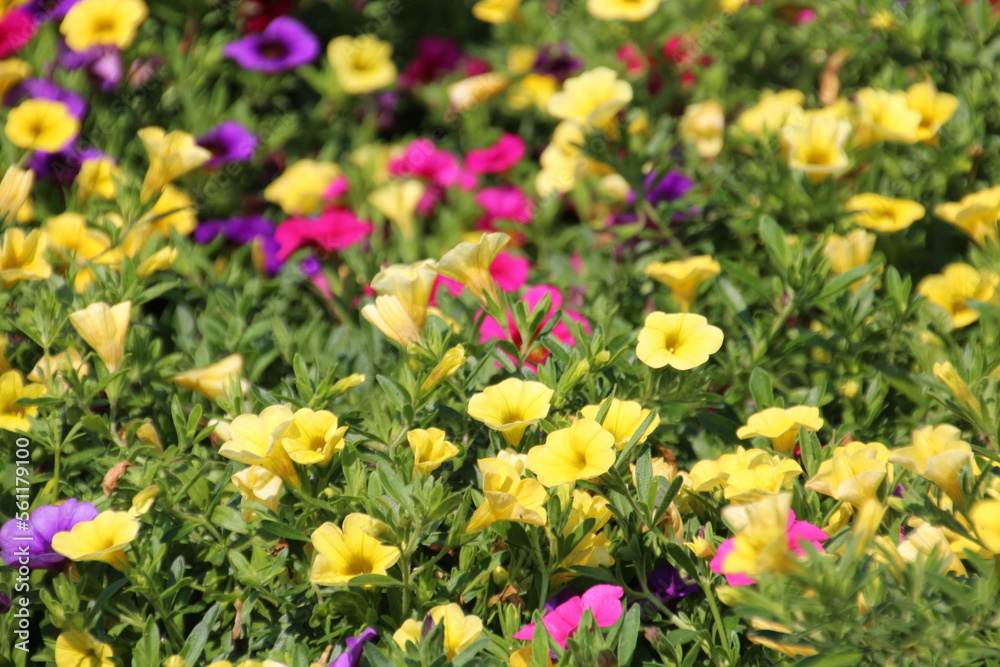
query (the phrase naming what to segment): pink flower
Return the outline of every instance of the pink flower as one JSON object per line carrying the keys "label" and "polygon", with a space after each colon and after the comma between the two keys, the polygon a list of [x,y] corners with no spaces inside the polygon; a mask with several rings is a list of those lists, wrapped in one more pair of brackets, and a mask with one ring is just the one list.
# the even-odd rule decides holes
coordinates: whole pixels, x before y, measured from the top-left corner
{"label": "pink flower", "polygon": [[[551,637],[565,650],[568,637],[572,637],[578,629],[585,610],[590,609],[599,627],[604,628],[613,626],[623,614],[623,606],[621,599],[624,593],[623,588],[618,586],[602,584],[593,586],[581,596],[575,596],[561,604],[542,618],[543,624]],[[515,639],[530,640],[534,637],[535,624],[531,623],[525,626],[514,635]]]}
{"label": "pink flower", "polygon": [[518,136],[511,134],[503,134],[495,144],[487,148],[474,150],[468,152],[465,159],[468,169],[478,174],[499,173],[503,172],[517,164],[525,156],[525,142]]}
{"label": "pink flower", "polygon": [[[796,520],[794,511],[790,510],[789,515],[787,535],[788,545],[793,554],[800,557],[806,554],[804,544],[808,543],[818,550],[823,551],[822,541],[828,540],[828,536],[823,530],[808,522]],[[726,559],[734,549],[735,543],[735,538],[730,538],[720,545],[710,564],[712,571],[719,574],[723,574],[722,567]],[[728,584],[732,586],[743,586],[757,583],[753,579],[742,573],[725,575]]]}
{"label": "pink flower", "polygon": [[[530,263],[526,258],[516,256],[506,252],[501,252],[494,260],[490,268],[490,273],[500,290],[507,292],[515,292],[526,284]],[[459,296],[464,289],[464,284],[438,275],[432,289],[431,305],[437,305],[436,295],[439,287],[444,286],[452,296]]]}
{"label": "pink flower", "polygon": [[476,175],[464,169],[456,156],[447,151],[436,148],[430,139],[421,138],[413,141],[405,148],[402,155],[390,161],[389,172],[393,175],[398,176],[422,178],[441,188],[448,188],[456,186],[468,191],[475,188],[477,181]]}
{"label": "pink flower", "polygon": [[345,249],[361,241],[371,233],[373,228],[369,222],[360,220],[349,209],[331,208],[315,218],[291,218],[280,224],[275,231],[275,239],[278,244],[277,257],[283,262],[300,248],[309,245],[314,245],[328,252]]}
{"label": "pink flower", "polygon": [[19,50],[31,40],[35,33],[37,28],[33,18],[29,12],[20,8],[7,12],[0,21],[0,58],[5,58]]}
{"label": "pink flower", "polygon": [[809,23],[816,20],[817,16],[815,11],[811,9],[803,9],[797,13],[795,19],[795,23],[800,25]]}
{"label": "pink flower", "polygon": [[323,194],[323,199],[331,202],[335,202],[345,195],[346,195],[349,189],[349,183],[346,177],[342,176],[339,176],[331,183]]}
{"label": "pink flower", "polygon": [[[504,220],[519,224],[524,224],[530,221],[533,215],[534,203],[522,190],[512,185],[485,188],[478,192],[475,199],[476,203],[484,209],[485,213],[476,223],[476,228],[486,231],[495,231],[494,223],[499,220]],[[519,246],[523,239],[516,238],[519,234],[504,230],[513,237],[511,242]]]}
{"label": "pink flower", "polygon": [[[563,296],[559,289],[552,286],[541,285],[528,289],[520,299],[528,305],[529,311],[534,311],[546,294],[550,296],[550,308],[539,327],[539,331],[554,317],[564,314],[582,325],[587,333],[591,332],[589,324],[581,314],[570,310],[563,310]],[[523,341],[523,334],[514,327],[513,313],[508,312],[509,331],[505,331],[498,321],[489,316],[485,317],[480,328],[480,343],[495,339],[508,340],[520,348]],[[551,331],[552,335],[565,344],[572,346],[577,343],[565,321],[558,321]],[[529,366],[533,367],[544,362],[550,352],[540,345],[528,357]],[[532,334],[529,343],[537,337],[538,331]]]}

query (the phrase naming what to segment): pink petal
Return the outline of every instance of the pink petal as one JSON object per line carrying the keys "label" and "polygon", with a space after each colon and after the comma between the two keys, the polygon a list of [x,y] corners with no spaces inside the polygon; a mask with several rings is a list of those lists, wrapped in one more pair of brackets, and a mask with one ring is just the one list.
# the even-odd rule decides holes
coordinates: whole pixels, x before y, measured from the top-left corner
{"label": "pink petal", "polygon": [[591,610],[597,622],[600,627],[610,627],[618,621],[623,612],[623,605],[621,601],[624,593],[623,587],[603,584],[593,586],[583,594],[582,599],[583,608]]}

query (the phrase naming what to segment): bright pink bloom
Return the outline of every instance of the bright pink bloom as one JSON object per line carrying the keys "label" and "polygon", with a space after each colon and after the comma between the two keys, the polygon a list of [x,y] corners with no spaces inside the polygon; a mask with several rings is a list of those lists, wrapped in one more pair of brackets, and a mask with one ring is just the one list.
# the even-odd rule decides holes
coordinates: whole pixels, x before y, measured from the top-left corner
{"label": "bright pink bloom", "polygon": [[[623,614],[623,604],[621,600],[624,593],[623,587],[602,584],[593,586],[582,595],[571,598],[543,616],[542,621],[550,636],[565,650],[568,637],[572,637],[579,627],[585,610],[590,609],[599,627],[604,628],[613,626]],[[535,624],[531,623],[525,626],[514,635],[515,639],[530,640],[534,637]]]}
{"label": "bright pink bloom", "polygon": [[392,160],[389,165],[389,172],[394,176],[415,177],[427,180],[432,184],[445,189],[456,186],[468,191],[475,188],[477,181],[475,174],[463,168],[457,157],[447,151],[436,148],[430,139],[422,138],[409,143],[401,156]]}
{"label": "bright pink bloom", "polygon": [[485,210],[486,215],[478,222],[477,226],[487,226],[498,220],[506,220],[520,224],[529,223],[533,214],[534,203],[518,186],[508,185],[484,188],[477,193],[475,199],[476,203]]}
{"label": "bright pink bloom", "polygon": [[[560,290],[552,286],[540,285],[529,289],[520,299],[528,305],[529,312],[533,312],[546,294],[550,296],[550,307],[539,327],[540,331],[554,317],[558,317],[562,314],[581,324],[586,332],[590,333],[590,325],[582,315],[574,311],[563,309],[563,296]],[[498,321],[489,316],[485,317],[480,328],[480,342],[496,339],[509,340],[516,346],[521,347],[523,340],[522,333],[515,328],[512,312],[508,311],[509,330],[505,331]],[[560,319],[551,330],[552,335],[565,344],[573,347],[577,342],[567,324]],[[528,357],[529,366],[533,367],[544,362],[549,355],[549,351],[540,345]],[[532,334],[532,341],[538,335],[537,331]]]}
{"label": "bright pink bloom", "polygon": [[32,16],[27,10],[18,8],[9,12],[0,19],[0,58],[5,58],[19,50],[31,40],[36,32],[37,26]]}
{"label": "bright pink bloom", "polygon": [[[800,557],[806,554],[804,546],[807,542],[817,550],[823,551],[822,541],[828,540],[828,536],[823,530],[808,522],[796,520],[794,511],[790,510],[787,531],[788,547],[794,555]],[[719,574],[723,574],[722,569],[724,561],[734,549],[735,538],[730,538],[722,543],[710,564],[712,571]],[[757,583],[745,574],[739,573],[737,574],[725,574],[728,584],[732,586],[743,586]]]}
{"label": "bright pink bloom", "polygon": [[300,248],[309,245],[314,245],[328,252],[344,249],[360,242],[372,232],[373,228],[369,222],[358,219],[354,213],[346,209],[331,208],[315,218],[291,218],[278,225],[275,231],[275,239],[279,245],[277,255],[280,260],[284,261]]}
{"label": "bright pink bloom", "polygon": [[346,195],[349,189],[349,183],[346,177],[342,176],[338,176],[328,187],[326,191],[323,194],[323,199],[331,202],[335,202],[345,195]]}
{"label": "bright pink bloom", "polygon": [[517,164],[525,155],[525,142],[519,136],[504,133],[494,145],[486,148],[473,150],[468,152],[465,159],[468,169],[478,174],[499,173],[503,172]]}
{"label": "bright pink bloom", "polygon": [[640,50],[632,44],[625,44],[616,52],[616,58],[624,63],[629,74],[636,75],[641,74],[649,68],[650,64],[649,58]]}
{"label": "bright pink bloom", "polygon": [[809,23],[816,20],[817,16],[815,11],[811,9],[804,9],[799,11],[795,18],[795,23],[800,25]]}

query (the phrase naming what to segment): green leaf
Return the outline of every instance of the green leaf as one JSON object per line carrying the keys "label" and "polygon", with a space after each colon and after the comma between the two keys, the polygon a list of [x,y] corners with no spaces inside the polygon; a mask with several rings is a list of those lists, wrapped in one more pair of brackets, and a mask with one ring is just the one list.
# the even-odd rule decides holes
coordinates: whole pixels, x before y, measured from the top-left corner
{"label": "green leaf", "polygon": [[804,658],[794,664],[798,667],[850,667],[861,663],[863,657],[863,653],[853,652],[834,655],[817,655]]}
{"label": "green leaf", "polygon": [[759,226],[759,233],[772,260],[778,273],[783,276],[787,274],[788,260],[788,250],[784,234],[775,220],[766,214],[760,217]]}
{"label": "green leaf", "polygon": [[402,583],[386,575],[372,574],[364,574],[352,578],[347,584],[352,587],[357,586],[364,586],[369,585],[381,587],[402,587]]}
{"label": "green leaf", "polygon": [[156,616],[150,616],[147,620],[142,637],[136,645],[133,654],[133,658],[134,664],[143,665],[158,665],[160,662],[160,636]]}
{"label": "green leaf", "polygon": [[220,604],[216,603],[211,607],[198,624],[194,627],[181,650],[180,655],[185,660],[187,664],[200,664],[200,660],[212,628],[216,621],[221,610]]}
{"label": "green leaf", "polygon": [[639,605],[632,605],[629,609],[625,616],[617,648],[617,656],[619,665],[628,665],[632,664],[632,658],[636,647],[640,626],[640,609]]}
{"label": "green leaf", "polygon": [[308,542],[310,538],[290,526],[273,520],[263,519],[260,523],[260,529],[277,537],[290,540]]}
{"label": "green leaf", "polygon": [[873,263],[853,268],[831,280],[816,296],[813,300],[817,302],[826,300],[846,290],[854,283],[877,270],[881,265]]}
{"label": "green leaf", "polygon": [[382,375],[377,375],[376,380],[383,389],[390,401],[398,410],[402,411],[410,402],[406,392],[398,383]]}
{"label": "green leaf", "polygon": [[750,379],[749,386],[752,395],[757,409],[761,410],[773,406],[774,402],[772,382],[770,375],[763,368],[757,367],[752,371]]}

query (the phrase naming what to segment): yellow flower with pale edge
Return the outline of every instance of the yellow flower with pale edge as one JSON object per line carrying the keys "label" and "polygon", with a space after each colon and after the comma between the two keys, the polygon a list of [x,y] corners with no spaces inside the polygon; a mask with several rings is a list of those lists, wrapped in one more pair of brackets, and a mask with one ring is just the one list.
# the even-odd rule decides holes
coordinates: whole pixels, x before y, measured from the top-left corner
{"label": "yellow flower with pale edge", "polygon": [[44,259],[44,254],[47,244],[47,239],[41,230],[34,230],[26,236],[22,230],[14,227],[8,227],[4,233],[3,239],[0,245],[0,283],[8,286],[22,280],[40,280],[47,279],[51,274],[51,265]]}
{"label": "yellow flower with pale edge", "polygon": [[493,24],[502,24],[518,18],[520,14],[520,8],[522,0],[479,0],[472,8],[472,13],[474,17],[481,21]]}
{"label": "yellow flower with pale edge", "polygon": [[766,497],[754,503],[723,508],[723,518],[736,526],[739,531],[734,540],[732,552],[723,560],[722,568],[723,574],[745,574],[753,579],[761,574],[794,571],[797,567],[794,557],[788,545],[787,532],[791,493],[783,493]]}
{"label": "yellow flower with pale edge", "polygon": [[987,242],[998,243],[998,219],[1000,219],[1000,186],[994,186],[967,195],[958,202],[948,202],[937,205],[934,209],[934,214],[946,222],[959,228],[971,237],[978,246],[985,246]]}
{"label": "yellow flower with pale edge", "polygon": [[446,435],[444,431],[436,428],[416,429],[407,432],[407,441],[413,453],[415,472],[426,475],[435,470],[444,462],[459,454],[459,448],[445,439]]}
{"label": "yellow flower with pale edge", "polygon": [[870,88],[865,88],[857,92],[855,99],[859,114],[859,128],[854,141],[863,146],[879,141],[891,141],[909,144],[918,142],[918,129],[921,123],[921,113],[908,107],[907,94],[897,91],[893,92]]}
{"label": "yellow flower with pale edge", "polygon": [[140,277],[147,277],[154,273],[168,269],[173,265],[178,255],[178,249],[171,247],[163,247],[138,265],[136,274]]}
{"label": "yellow flower with pale edge", "polygon": [[[250,466],[233,475],[231,479],[245,502],[253,502],[260,503],[274,512],[278,511],[283,484],[281,478],[265,468],[258,466]],[[248,510],[244,510],[243,515],[246,521],[253,521],[259,517],[258,513]]]}
{"label": "yellow flower with pale edge", "polygon": [[303,159],[286,168],[281,175],[266,187],[264,191],[265,200],[279,205],[286,214],[294,216],[308,216],[319,212],[323,203],[323,196],[333,181],[341,175],[341,168],[335,163]]}
{"label": "yellow flower with pale edge", "polygon": [[592,419],[579,419],[568,428],[556,430],[549,434],[544,445],[535,446],[528,452],[527,467],[545,487],[551,487],[580,480],[590,480],[605,474],[615,462],[616,455],[615,436]]}
{"label": "yellow flower with pale edge", "polygon": [[725,482],[723,497],[734,503],[749,503],[790,488],[795,477],[799,476],[803,472],[798,463],[791,459],[785,458],[776,459],[772,458],[765,464],[754,466],[748,469],[739,469],[732,472]]}
{"label": "yellow flower with pale edge", "polygon": [[942,125],[950,119],[959,106],[958,98],[951,94],[938,92],[932,83],[926,82],[912,84],[906,91],[906,103],[910,109],[920,114],[920,120],[916,132],[917,139],[922,142],[932,144],[936,143],[938,133]]}
{"label": "yellow flower with pale edge", "polygon": [[395,180],[369,193],[368,201],[373,207],[395,225],[404,239],[412,240],[416,231],[415,222],[415,215],[416,209],[424,194],[426,187],[423,183],[415,179]]}
{"label": "yellow flower with pale edge", "polygon": [[94,303],[86,308],[70,314],[70,322],[79,335],[90,345],[112,373],[118,370],[124,355],[125,345],[132,305],[131,300],[111,306],[103,302]]}
{"label": "yellow flower with pale edge", "polygon": [[21,406],[14,403],[18,400],[38,398],[46,393],[45,385],[34,383],[24,384],[21,374],[15,370],[8,370],[0,374],[0,430],[15,431],[29,431],[30,427],[29,417],[37,417],[39,410],[37,406]]}
{"label": "yellow flower with pale edge", "polygon": [[618,111],[631,101],[633,96],[632,86],[626,81],[619,80],[615,71],[605,67],[597,67],[565,81],[562,91],[557,93],[549,100],[548,113],[559,119],[575,121],[583,125],[607,130]]}
{"label": "yellow flower with pale edge", "polygon": [[5,134],[12,143],[19,148],[49,152],[55,152],[61,149],[77,135],[80,129],[80,123],[69,111],[68,107],[63,103],[44,99],[29,99],[8,112]]}
{"label": "yellow flower with pale edge", "polygon": [[982,543],[992,553],[1000,555],[1000,500],[984,500],[973,506],[969,515],[976,532]]}
{"label": "yellow flower with pale edge", "polygon": [[723,332],[717,327],[707,324],[707,320],[703,316],[689,313],[669,314],[658,311],[647,315],[643,328],[639,333],[636,354],[640,361],[653,368],[661,368],[668,366],[681,371],[692,369],[706,362],[710,356],[721,348],[724,337]]}
{"label": "yellow flower with pale edge", "polygon": [[308,408],[301,408],[295,412],[292,420],[281,438],[281,444],[293,461],[301,465],[312,465],[329,463],[335,453],[339,452],[345,447],[344,436],[348,427],[339,425],[337,416],[327,410],[315,411]]}
{"label": "yellow flower with pale edge", "polygon": [[882,483],[888,476],[891,481],[890,470],[888,464],[889,451],[882,443],[876,442],[868,443],[852,442],[835,448],[831,457],[821,463],[815,475],[804,485],[807,488],[860,508],[868,501],[877,500],[877,491]]}
{"label": "yellow flower with pale edge", "polygon": [[521,440],[527,428],[547,416],[554,391],[541,383],[510,378],[496,385],[488,387],[482,392],[474,395],[469,402],[468,413],[472,418],[482,422],[492,429],[500,432],[509,446],[516,447]]}
{"label": "yellow flower with pale edge", "polygon": [[115,46],[123,50],[132,44],[139,27],[148,16],[148,8],[142,0],[81,0],[67,12],[59,28],[65,39],[68,46],[75,51],[83,51],[93,46]]}
{"label": "yellow flower with pale edge", "polygon": [[477,243],[466,242],[460,243],[442,257],[433,267],[434,271],[443,276],[459,282],[469,289],[479,301],[485,302],[485,294],[489,296],[495,303],[498,299],[496,285],[490,272],[490,267],[497,256],[510,240],[509,235],[502,233],[484,233]]}
{"label": "yellow flower with pale edge", "polygon": [[703,102],[688,106],[679,122],[678,131],[681,140],[692,145],[699,156],[705,159],[715,158],[722,151],[725,125],[725,115],[721,104],[713,100]]}
{"label": "yellow flower with pale edge", "polygon": [[216,363],[204,368],[194,369],[177,374],[170,378],[171,382],[177,385],[196,392],[213,401],[226,395],[227,385],[231,382],[239,382],[239,377],[243,370],[244,361],[241,355],[233,354]]}
{"label": "yellow flower with pale edge", "polygon": [[968,384],[958,373],[952,364],[946,361],[934,364],[932,369],[933,377],[946,386],[955,400],[977,414],[981,414],[981,404],[972,394]]}
{"label": "yellow flower with pale edge", "polygon": [[700,255],[681,260],[666,262],[652,262],[645,267],[644,273],[651,278],[669,287],[675,300],[684,312],[689,312],[690,307],[694,300],[699,286],[707,280],[719,274],[722,269],[715,259],[708,255]]}
{"label": "yellow flower with pale edge", "polygon": [[426,322],[429,299],[437,275],[433,269],[433,260],[424,260],[410,265],[400,264],[390,265],[375,275],[371,282],[371,287],[377,294],[397,297],[404,307],[417,327],[422,328]]}
{"label": "yellow flower with pale edge", "polygon": [[788,118],[795,113],[801,111],[805,100],[805,95],[801,91],[788,89],[775,93],[769,90],[763,91],[761,97],[756,105],[746,110],[737,118],[736,125],[745,132],[755,137],[761,137],[765,134],[776,132],[784,126]]}
{"label": "yellow flower with pale edge", "polygon": [[825,424],[817,407],[809,406],[796,406],[789,408],[771,407],[750,416],[746,425],[740,427],[736,433],[737,437],[744,439],[760,436],[769,438],[776,452],[789,456],[793,453],[800,427],[812,432],[818,431]]}
{"label": "yellow flower with pale edge", "polygon": [[446,379],[458,371],[466,363],[466,357],[463,345],[458,345],[445,352],[438,364],[433,368],[425,381],[421,384],[421,391],[427,393]]}
{"label": "yellow flower with pale edge", "polygon": [[22,169],[16,165],[11,165],[4,174],[0,184],[0,217],[8,217],[16,214],[27,202],[34,184],[34,171]]}
{"label": "yellow flower with pale edge", "polygon": [[510,77],[497,72],[487,72],[463,79],[449,85],[447,89],[447,97],[450,109],[455,112],[463,112],[479,105],[506,91],[511,83]]}
{"label": "yellow flower with pale edge", "polygon": [[915,562],[921,558],[933,554],[943,561],[945,569],[960,576],[965,576],[967,572],[961,561],[953,552],[946,536],[941,528],[925,523],[915,530],[910,532],[905,540],[897,546],[898,555],[905,561]]}
{"label": "yellow flower with pale edge", "polygon": [[[612,397],[610,405],[601,426],[615,437],[615,444],[618,451],[622,450],[652,411],[644,408],[639,403],[632,401],[623,401]],[[600,409],[600,405],[589,405],[582,408],[580,412],[585,419],[596,420]],[[658,426],[660,421],[658,414],[653,419],[636,443],[641,445]]]}
{"label": "yellow flower with pale edge", "polygon": [[103,561],[119,569],[128,564],[124,549],[134,540],[139,528],[139,521],[128,512],[108,510],[101,513],[92,520],[76,524],[71,530],[56,533],[52,539],[52,547],[54,551],[74,561]]}
{"label": "yellow flower with pale edge", "polygon": [[421,343],[420,330],[411,317],[404,303],[397,297],[393,295],[375,297],[375,304],[368,304],[362,308],[361,315],[385,335],[405,349],[412,343]]}
{"label": "yellow flower with pale edge", "polygon": [[829,176],[838,176],[849,168],[849,160],[844,145],[851,130],[850,124],[842,120],[836,120],[820,116],[813,116],[806,119],[801,124],[787,125],[782,129],[781,140],[787,154],[790,168],[804,173],[814,182],[818,182]]}
{"label": "yellow flower with pale edge", "polygon": [[845,209],[853,213],[852,220],[860,226],[872,230],[885,233],[893,233],[909,227],[915,222],[924,217],[926,211],[922,205],[912,200],[892,198],[873,193],[866,193],[853,196],[845,204]]}
{"label": "yellow flower with pale edge", "polygon": [[397,79],[397,69],[391,58],[393,49],[392,44],[382,40],[371,34],[363,34],[356,37],[346,35],[333,39],[327,46],[327,56],[335,72],[338,84],[344,92],[352,95],[363,94],[391,86]]}
{"label": "yellow flower with pale edge", "polygon": [[219,448],[219,455],[250,465],[259,465],[269,470],[297,489],[300,485],[300,480],[292,460],[280,441],[294,416],[288,405],[275,405],[265,408],[259,415],[245,414],[236,417],[229,425],[230,439]]}
{"label": "yellow flower with pale edge", "polygon": [[477,463],[483,479],[483,500],[465,527],[464,532],[469,533],[481,530],[495,522],[504,521],[520,522],[540,526],[545,525],[547,516],[545,506],[549,494],[537,480],[521,478],[525,468],[525,460],[507,456],[505,461],[499,454],[496,458],[480,459]]}
{"label": "yellow flower with pale edge", "polygon": [[336,382],[331,388],[331,392],[335,395],[339,395],[359,386],[365,382],[366,378],[365,374],[357,374],[357,373],[346,377]]}
{"label": "yellow flower with pale edge", "polygon": [[87,633],[75,630],[68,630],[63,632],[57,637],[55,647],[55,661],[56,667],[114,667],[117,663],[113,660],[114,652],[110,645],[99,641]]}
{"label": "yellow flower with pale edge", "polygon": [[[479,638],[482,632],[482,623],[480,617],[473,615],[465,615],[462,611],[460,606],[454,603],[439,605],[430,609],[428,614],[436,625],[443,625],[444,633],[443,641],[447,659],[450,661]],[[400,648],[405,648],[407,643],[420,644],[424,622],[408,618],[393,635],[393,639]]]}
{"label": "yellow flower with pale edge", "polygon": [[907,447],[893,449],[889,456],[889,462],[915,473],[939,487],[953,501],[960,505],[964,503],[964,495],[960,478],[961,472],[972,464],[973,459],[970,444],[961,439],[961,431],[953,426],[944,424],[935,427],[929,426],[917,430],[912,433],[912,444]]}
{"label": "yellow flower with pale edge", "polygon": [[[831,234],[824,247],[822,253],[830,262],[830,268],[833,273],[839,275],[858,267],[866,265],[870,260],[876,239],[876,236],[862,229],[855,229],[843,236]],[[854,291],[863,284],[869,277],[853,282],[850,288]]]}
{"label": "yellow flower with pale edge", "polygon": [[[616,562],[610,552],[611,546],[611,540],[602,532],[595,533],[591,532],[586,535],[559,564],[560,568],[570,568],[578,566],[596,568],[609,568]],[[577,574],[570,572],[560,572],[552,576],[552,584],[557,587],[574,578]]]}
{"label": "yellow flower with pale edge", "polygon": [[662,0],[588,0],[587,9],[593,17],[603,20],[617,20],[635,22],[643,21],[655,13]]}
{"label": "yellow flower with pale edge", "polygon": [[311,539],[317,553],[312,565],[310,582],[323,586],[335,586],[346,585],[354,577],[367,574],[387,575],[387,569],[395,564],[401,556],[400,549],[387,545],[371,534],[371,518],[361,514],[352,514],[345,517],[342,528],[327,521],[312,533]]}
{"label": "yellow flower with pale edge", "polygon": [[[533,663],[533,651],[530,646],[516,650],[510,654],[508,662],[508,667],[531,667]],[[552,659],[547,650],[543,650],[545,654],[544,661],[545,667],[552,667]]]}
{"label": "yellow flower with pale edge", "polygon": [[30,75],[32,69],[30,64],[23,60],[15,58],[0,60],[0,98],[4,97],[12,88]]}
{"label": "yellow flower with pale edge", "polygon": [[189,133],[178,130],[167,133],[163,128],[152,126],[140,129],[137,134],[144,146],[149,157],[150,165],[146,173],[140,198],[146,202],[156,193],[162,190],[166,185],[203,164],[211,158],[212,154],[209,150],[197,145],[195,138]]}
{"label": "yellow flower with pale edge", "polygon": [[945,266],[941,274],[933,274],[922,279],[918,284],[916,290],[919,295],[926,297],[929,302],[942,309],[950,316],[952,325],[955,329],[967,327],[979,320],[980,314],[968,304],[969,300],[992,302],[996,300],[996,289],[1000,281],[1000,276],[986,269],[978,270],[968,264],[960,263],[952,263]]}

